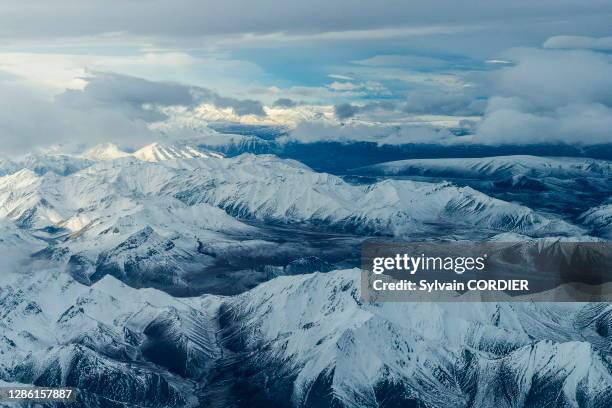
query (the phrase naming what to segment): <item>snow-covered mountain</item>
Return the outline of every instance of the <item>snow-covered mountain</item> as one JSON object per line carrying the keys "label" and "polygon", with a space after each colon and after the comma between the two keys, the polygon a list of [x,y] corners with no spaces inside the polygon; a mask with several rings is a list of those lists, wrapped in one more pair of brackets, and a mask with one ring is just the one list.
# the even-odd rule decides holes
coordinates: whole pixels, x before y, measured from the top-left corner
{"label": "snow-covered mountain", "polygon": [[151,162],[156,162],[164,160],[173,160],[206,157],[223,157],[223,154],[203,147],[195,148],[183,143],[168,144],[160,143],[153,143],[145,146],[133,153],[129,153],[119,148],[116,144],[108,143],[92,147],[79,154],[69,153],[60,153],[52,151],[38,153],[16,158],[0,157],[0,176],[5,176],[26,169],[40,175],[50,172],[60,175],[68,175],[89,167],[97,162],[130,157],[134,157],[140,160]]}
{"label": "snow-covered mountain", "polygon": [[214,157],[218,158],[223,157],[220,153],[210,152],[197,149],[187,145],[179,144],[167,144],[156,142],[141,148],[133,153],[128,153],[120,149],[117,145],[112,143],[95,146],[84,152],[82,156],[95,161],[101,161],[112,160],[131,156],[143,161],[150,162],[157,162],[167,160],[188,159],[206,157]]}
{"label": "snow-covered mountain", "polygon": [[418,175],[425,176],[471,178],[492,180],[521,176],[538,178],[545,177],[567,178],[586,177],[612,177],[612,162],[601,160],[581,158],[560,158],[518,155],[514,156],[505,156],[478,158],[413,159],[382,163],[361,169],[369,174],[398,175]]}
{"label": "snow-covered mountain", "polygon": [[0,286],[0,326],[4,332],[0,345],[0,377],[6,382],[52,386],[72,386],[80,389],[79,399],[97,407],[114,400],[132,406],[174,407],[199,406],[365,407],[392,406],[456,407],[525,406],[608,406],[612,401],[612,366],[609,360],[612,310],[608,304],[460,303],[364,303],[360,298],[359,270],[342,270],[326,273],[279,277],[235,297],[208,296],[178,299],[152,289],[133,289],[108,276],[88,288],[59,271],[44,271],[31,275],[9,274]]}
{"label": "snow-covered mountain", "polygon": [[[64,263],[72,275],[80,281],[90,283],[109,273],[135,286],[152,286],[178,289],[190,286],[182,277],[194,269],[198,270],[212,261],[211,256],[199,253],[198,248],[205,242],[232,244],[230,240],[223,237],[229,234],[248,236],[254,229],[243,224],[219,209],[204,203],[189,206],[171,196],[158,197],[147,193],[158,182],[164,182],[153,168],[142,169],[141,179],[146,185],[127,185],[119,174],[115,180],[104,179],[108,174],[96,174],[96,169],[63,177],[50,172],[40,176],[28,170],[23,170],[11,175],[0,178],[0,218],[10,221],[23,230],[46,239],[48,246],[35,254],[37,259],[48,259]],[[128,158],[126,163],[142,163],[136,159]],[[137,178],[130,181],[138,184]]]}
{"label": "snow-covered mountain", "polygon": [[158,143],[154,143],[144,147],[133,153],[133,156],[141,160],[149,162],[157,162],[165,160],[188,159],[194,158],[211,157],[220,158],[223,156],[218,153],[201,151],[188,146],[178,146],[166,145]]}
{"label": "snow-covered mountain", "polygon": [[112,160],[124,157],[130,156],[130,154],[120,149],[116,144],[112,143],[107,143],[98,145],[86,150],[82,155],[84,157],[94,161],[103,160]]}
{"label": "snow-covered mountain", "polygon": [[[232,158],[192,154],[183,147],[152,146],[140,157],[106,145],[82,157],[66,156],[80,165],[68,171],[18,169],[0,179],[0,383],[12,383],[78,387],[81,406],[123,408],[213,406],[256,407],[434,407],[609,406],[612,402],[612,310],[608,304],[495,303],[368,303],[360,298],[359,270],[338,268],[355,254],[338,254],[369,236],[462,238],[462,231],[499,240],[553,236],[563,240],[579,238],[586,231],[552,216],[451,183],[387,179],[370,184],[353,184],[333,175],[316,172],[298,162],[267,155],[247,154]],[[608,227],[605,205],[584,214],[582,224],[600,228]]]}
{"label": "snow-covered mountain", "polygon": [[330,273],[278,278],[230,300],[221,307],[225,346],[247,361],[232,355],[237,362],[219,380],[227,388],[225,396],[237,398],[235,390],[254,390],[254,400],[286,406],[289,395],[293,406],[375,407],[382,406],[470,407],[567,406],[605,406],[612,402],[612,367],[608,358],[610,340],[607,333],[600,331],[596,337],[602,340],[591,343],[584,338],[598,326],[609,324],[609,306],[574,304],[491,304],[453,303],[444,304],[406,303],[367,304],[360,300],[359,270],[346,270]]}
{"label": "snow-covered mountain", "polygon": [[44,174],[48,172],[52,172],[61,175],[67,175],[76,172],[92,165],[93,161],[85,157],[80,157],[66,154],[48,153],[32,154],[14,160],[8,159],[0,160],[0,176],[12,174],[20,170],[26,169],[39,174]]}
{"label": "snow-covered mountain", "polygon": [[612,239],[612,204],[605,204],[591,209],[582,214],[580,218],[585,224],[591,226],[603,236],[609,239]]}
{"label": "snow-covered mountain", "polygon": [[502,156],[494,157],[463,159],[417,159],[383,163],[355,170],[358,174],[396,179],[416,179],[422,181],[432,181],[449,180],[459,185],[468,186],[499,199],[520,203],[532,209],[547,213],[552,213],[574,224],[580,224],[592,234],[605,236],[605,210],[596,209],[612,195],[612,161],[581,158],[558,158],[527,156]]}
{"label": "snow-covered mountain", "polygon": [[166,294],[152,290],[135,290],[122,284],[113,278],[106,278],[89,287],[79,284],[64,273],[56,271],[44,271],[33,275],[5,274],[0,289],[0,326],[2,333],[0,340],[0,378],[19,383],[52,386],[69,386],[78,388],[81,406],[112,406],[123,403],[128,407],[139,406],[164,407],[193,406],[198,381],[208,375],[212,363],[220,353],[215,337],[214,304],[206,309],[198,302],[192,302],[188,299],[177,300]]}
{"label": "snow-covered mountain", "polygon": [[208,137],[194,140],[200,148],[207,150],[220,152],[227,156],[236,156],[244,153],[265,154],[274,153],[277,149],[277,145],[275,142],[262,139],[256,136],[249,136],[225,134],[218,134]]}
{"label": "snow-covered mountain", "polygon": [[195,168],[187,173],[182,172],[180,176],[160,191],[169,192],[185,203],[206,202],[224,209],[230,214],[239,216],[286,223],[314,223],[375,234],[402,235],[421,230],[424,224],[437,223],[460,225],[472,225],[476,223],[491,230],[520,231],[536,234],[557,232],[566,233],[577,232],[574,228],[560,221],[552,220],[537,214],[525,207],[493,199],[470,188],[459,188],[447,183],[422,183],[407,181],[385,181],[368,186],[348,184],[338,177],[323,173],[317,173],[297,162],[264,155],[242,155],[233,159],[217,160],[201,160],[189,163]]}
{"label": "snow-covered mountain", "polygon": [[[36,253],[36,259],[47,259],[62,263],[77,281],[90,284],[110,274],[136,287],[151,286],[167,290],[210,289],[216,273],[209,272],[210,283],[200,271],[218,268],[221,258],[229,262],[247,247],[252,251],[270,246],[262,231],[246,225],[236,218],[252,219],[274,224],[303,225],[323,231],[342,231],[354,234],[406,237],[426,233],[434,228],[471,230],[477,224],[480,234],[510,231],[533,236],[582,234],[580,229],[565,222],[539,214],[526,207],[492,198],[469,187],[457,187],[452,184],[389,180],[369,185],[350,184],[335,176],[316,172],[297,162],[264,155],[242,155],[236,158],[206,157],[148,162],[131,156],[96,162],[80,171],[65,176],[50,172],[40,175],[27,169],[0,178],[0,217],[28,232],[46,240],[48,247]],[[284,253],[284,266],[300,258],[287,259],[287,248],[280,248],[268,252],[268,258]],[[299,246],[290,250],[308,256]],[[200,286],[192,285],[197,280]]]}

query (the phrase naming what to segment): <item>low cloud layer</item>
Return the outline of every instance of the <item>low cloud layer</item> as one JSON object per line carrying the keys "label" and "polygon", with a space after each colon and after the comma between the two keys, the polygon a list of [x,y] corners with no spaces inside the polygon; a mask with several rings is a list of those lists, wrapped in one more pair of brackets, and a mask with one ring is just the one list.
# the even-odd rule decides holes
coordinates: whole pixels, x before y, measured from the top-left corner
{"label": "low cloud layer", "polygon": [[120,110],[112,109],[101,105],[78,108],[68,106],[59,101],[45,98],[24,85],[12,83],[0,83],[0,134],[2,134],[2,153],[8,155],[30,153],[39,149],[59,144],[68,145],[86,144],[111,141],[129,145],[139,145],[154,137],[144,121],[130,118]]}
{"label": "low cloud layer", "polygon": [[49,98],[27,83],[13,76],[0,77],[0,132],[3,136],[3,152],[7,154],[20,154],[55,145],[78,146],[111,141],[126,146],[138,146],[156,139],[159,135],[150,130],[149,124],[169,119],[163,108],[176,106],[194,110],[201,104],[209,104],[219,108],[230,108],[238,115],[266,116],[262,103],[252,100],[243,100],[222,96],[208,89],[165,82],[154,82],[139,78],[110,73],[95,73],[86,78],[86,85],[80,90],[70,89],[54,98]]}
{"label": "low cloud layer", "polygon": [[244,100],[223,96],[209,89],[167,82],[156,82],[134,77],[110,73],[97,73],[91,77],[87,78],[87,85],[81,90],[68,90],[59,98],[62,102],[74,106],[82,106],[103,105],[123,108],[128,115],[149,121],[163,120],[165,116],[154,107],[181,106],[192,108],[203,103],[211,104],[219,108],[232,108],[237,115],[247,115],[266,116],[262,103],[254,100]]}
{"label": "low cloud layer", "polygon": [[426,125],[373,125],[361,123],[334,124],[321,121],[310,121],[299,124],[289,135],[282,138],[281,142],[313,143],[320,142],[338,142],[342,143],[359,142],[373,142],[379,145],[399,145],[411,143],[449,143],[457,140],[456,136],[446,129],[439,129]]}
{"label": "low cloud layer", "polygon": [[403,111],[407,113],[418,114],[429,114],[466,116],[481,115],[484,111],[486,105],[486,101],[480,98],[478,94],[470,89],[453,89],[438,88],[426,89],[417,89],[409,93],[404,104]]}
{"label": "low cloud layer", "polygon": [[602,104],[569,104],[544,112],[532,112],[524,108],[523,102],[519,99],[513,98],[494,98],[490,101],[488,110],[482,121],[477,126],[476,142],[487,144],[514,144],[523,145],[545,143],[561,143],[586,145],[612,143],[612,109]]}

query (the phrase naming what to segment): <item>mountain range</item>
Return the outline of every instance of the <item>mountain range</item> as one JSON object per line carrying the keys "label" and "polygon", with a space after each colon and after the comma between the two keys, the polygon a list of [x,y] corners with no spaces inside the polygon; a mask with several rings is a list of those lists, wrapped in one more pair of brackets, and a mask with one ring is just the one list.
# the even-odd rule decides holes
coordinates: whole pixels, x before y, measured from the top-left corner
{"label": "mountain range", "polygon": [[[610,192],[610,163],[603,160],[542,158],[530,156],[456,160],[416,160],[358,169],[355,179],[317,172],[299,162],[261,153],[230,157],[186,145],[157,143],[131,153],[112,145],[99,146],[77,154],[47,153],[3,161],[0,182],[0,268],[0,384],[78,387],[80,405],[91,407],[396,407],[491,407],[558,406],[603,407],[612,404],[612,308],[606,303],[368,303],[360,298],[359,248],[363,241],[373,237],[402,240],[529,239],[553,242],[560,240],[604,240],[610,237],[610,204],[604,200],[574,216],[550,210],[527,195],[549,191],[566,198],[569,184],[587,182],[602,194]],[[545,189],[500,181],[522,177],[540,181]]]}

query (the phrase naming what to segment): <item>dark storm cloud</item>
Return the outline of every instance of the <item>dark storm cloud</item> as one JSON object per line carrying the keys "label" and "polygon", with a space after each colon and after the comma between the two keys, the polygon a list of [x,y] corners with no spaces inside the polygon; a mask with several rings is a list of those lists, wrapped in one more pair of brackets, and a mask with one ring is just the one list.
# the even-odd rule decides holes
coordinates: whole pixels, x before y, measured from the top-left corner
{"label": "dark storm cloud", "polygon": [[391,101],[375,101],[377,102],[372,102],[362,105],[355,105],[348,103],[340,104],[334,106],[334,113],[336,117],[340,120],[348,119],[358,114],[363,113],[373,112],[380,111],[392,111],[396,110],[396,104]]}
{"label": "dark storm cloud", "polygon": [[477,93],[468,88],[453,89],[439,88],[427,88],[425,89],[416,89],[409,92],[403,109],[405,113],[424,114],[457,115],[462,116],[481,115],[484,111],[486,104],[486,100],[479,97]]}
{"label": "dark storm cloud", "polygon": [[232,108],[237,115],[245,115],[266,116],[262,103],[258,101],[249,99],[243,100],[221,96],[209,91],[208,93],[208,98],[203,98],[202,102],[209,102],[218,107],[223,108]]}
{"label": "dark storm cloud", "polygon": [[348,119],[356,115],[360,111],[360,107],[347,103],[336,105],[334,107],[334,113],[336,117],[340,120]]}
{"label": "dark storm cloud", "polygon": [[189,86],[175,83],[150,81],[140,78],[112,73],[96,73],[87,79],[87,84],[83,90],[68,90],[58,97],[59,101],[66,105],[83,109],[88,107],[105,106],[123,110],[127,116],[136,118],[151,122],[165,119],[166,115],[159,111],[155,107],[182,106],[192,108],[202,103],[209,103],[221,108],[231,108],[239,115],[250,115],[265,116],[262,103],[252,100],[244,100],[222,96],[206,88]]}
{"label": "dark storm cloud", "polygon": [[290,108],[294,107],[298,105],[298,103],[293,100],[289,98],[279,98],[272,104],[276,107],[286,108]]}

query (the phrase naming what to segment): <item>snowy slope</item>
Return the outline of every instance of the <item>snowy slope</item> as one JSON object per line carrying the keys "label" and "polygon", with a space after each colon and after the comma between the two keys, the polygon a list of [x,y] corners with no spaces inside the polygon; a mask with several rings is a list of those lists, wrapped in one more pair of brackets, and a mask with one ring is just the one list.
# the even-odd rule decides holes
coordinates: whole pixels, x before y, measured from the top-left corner
{"label": "snowy slope", "polygon": [[100,160],[112,160],[124,157],[128,157],[129,153],[122,151],[116,144],[112,143],[105,144],[97,145],[85,151],[82,156],[88,159],[97,161]]}
{"label": "snowy slope", "polygon": [[154,143],[144,147],[133,153],[133,156],[141,160],[149,162],[157,162],[165,160],[188,159],[192,158],[211,157],[220,158],[223,156],[218,153],[200,151],[189,146],[178,146],[166,145],[158,143]]}
{"label": "snowy slope", "polygon": [[293,406],[378,407],[385,401],[392,406],[514,407],[519,406],[608,406],[612,401],[612,368],[607,357],[612,350],[609,328],[612,324],[609,304],[495,303],[364,303],[360,298],[359,270],[343,270],[326,273],[279,277],[235,297],[174,298],[157,290],[131,288],[108,276],[89,287],[78,283],[60,271],[40,271],[32,275],[6,274],[0,288],[0,381],[81,388],[83,398],[98,403],[111,399],[142,406],[192,406],[196,396],[211,406]]}
{"label": "snowy slope", "polygon": [[50,247],[37,254],[37,258],[65,262],[71,274],[81,282],[92,283],[109,273],[136,287],[188,288],[190,284],[184,277],[216,262],[212,247],[241,246],[233,236],[247,237],[257,231],[234,218],[243,217],[284,224],[304,224],[325,230],[338,230],[361,234],[377,234],[406,237],[416,233],[426,233],[434,227],[473,229],[474,225],[489,233],[510,231],[528,235],[578,235],[582,230],[567,223],[540,215],[526,207],[492,198],[467,187],[457,187],[452,184],[389,180],[370,185],[352,185],[335,176],[316,172],[297,162],[264,155],[242,155],[235,158],[206,157],[150,162],[128,157],[98,162],[78,172],[62,176],[52,172],[41,175],[26,169],[0,179],[0,217],[28,231],[47,235]]}
{"label": "snowy slope", "polygon": [[0,176],[10,175],[21,170],[29,170],[38,175],[43,175],[48,172],[52,172],[56,174],[66,176],[91,166],[96,162],[110,160],[114,160],[129,157],[134,157],[144,161],[154,162],[165,160],[188,159],[202,157],[222,157],[222,154],[204,149],[197,149],[184,144],[169,144],[155,143],[145,146],[132,154],[121,150],[116,144],[108,143],[92,147],[79,154],[65,154],[52,151],[35,154],[30,154],[23,157],[12,158],[0,157]]}
{"label": "snowy slope", "polygon": [[92,165],[93,161],[87,158],[64,154],[46,153],[41,154],[31,154],[24,157],[13,159],[0,159],[0,176],[9,175],[21,170],[26,169],[40,175],[44,174],[48,172],[53,172],[60,175],[67,175],[76,172]]}
{"label": "snowy slope", "polygon": [[[243,216],[289,223],[311,222],[362,231],[394,235],[401,235],[417,230],[429,223],[443,223],[461,225],[479,225],[483,228],[501,231],[515,231],[528,234],[557,233],[575,233],[577,229],[560,221],[550,220],[533,212],[529,208],[494,199],[467,187],[459,188],[447,183],[426,183],[407,181],[385,181],[367,186],[351,185],[334,176],[323,173],[316,173],[299,163],[270,156],[243,155],[234,159],[206,158],[183,161],[171,161],[151,164],[129,158],[99,163],[80,172],[63,178],[53,175],[38,176],[26,171],[0,179],[0,208],[5,209],[0,215],[24,223],[24,216],[34,226],[71,224],[73,216],[79,215],[82,220],[89,210],[94,213],[107,212],[114,205],[123,210],[145,196],[167,196],[169,200],[175,198],[187,206],[204,203],[224,209],[231,215]],[[93,214],[90,219],[101,214]]]}
{"label": "snowy slope", "polygon": [[229,214],[290,223],[311,222],[364,232],[402,236],[426,228],[423,224],[436,223],[455,225],[478,225],[493,230],[522,231],[528,234],[561,233],[576,233],[577,229],[561,221],[549,220],[525,207],[497,200],[469,188],[459,188],[447,183],[421,183],[409,181],[385,181],[368,186],[351,185],[339,178],[325,173],[317,173],[297,162],[264,155],[242,155],[236,158],[221,160],[199,160],[193,171],[181,176],[181,182],[167,187],[164,191],[172,191],[174,196],[187,203],[206,202],[225,209]]}
{"label": "snowy slope", "polygon": [[7,219],[24,228],[43,228],[59,222],[68,215],[63,206],[61,193],[57,185],[63,178],[53,173],[48,173],[40,177],[30,170],[24,169],[8,176],[0,177],[0,219]]}
{"label": "snowy slope", "polygon": [[[0,378],[22,383],[52,386],[68,386],[80,388],[81,404],[99,404],[112,401],[126,402],[131,406],[171,407],[194,405],[193,395],[197,380],[207,375],[220,351],[215,342],[215,299],[209,306],[210,316],[202,308],[202,302],[180,301],[155,290],[135,290],[122,284],[113,278],[106,278],[89,287],[79,284],[62,272],[46,271],[30,275],[5,275],[0,290],[0,326],[2,333],[0,341]],[[173,356],[164,360],[164,354]]]}
{"label": "snowy slope", "polygon": [[[612,401],[612,368],[602,353],[610,351],[584,340],[583,333],[589,332],[595,323],[579,326],[591,307],[580,304],[488,304],[454,303],[440,304],[406,303],[365,304],[359,298],[359,270],[346,270],[329,273],[277,278],[231,300],[222,309],[225,346],[249,359],[247,366],[236,365],[231,378],[238,378],[236,389],[244,386],[242,376],[249,372],[259,373],[248,378],[250,384],[260,388],[257,397],[280,404],[278,394],[281,389],[290,389],[292,402],[297,406],[313,406],[325,396],[335,398],[337,406],[353,407],[357,406],[378,407],[383,401],[394,406],[453,406],[462,407],[574,405],[578,398],[584,406],[608,406]],[[597,337],[609,346],[610,342],[602,334]],[[511,386],[512,393],[502,391],[505,386]]]}
{"label": "snowy slope", "polygon": [[612,204],[605,204],[591,209],[587,211],[580,216],[581,220],[587,225],[592,227],[604,237],[612,240]]}
{"label": "snowy slope", "polygon": [[44,241],[37,239],[26,231],[19,228],[11,222],[6,220],[0,220],[0,275],[21,269],[26,270],[24,265],[28,262],[31,254],[43,249],[47,245]]}

